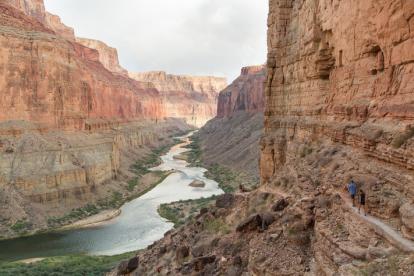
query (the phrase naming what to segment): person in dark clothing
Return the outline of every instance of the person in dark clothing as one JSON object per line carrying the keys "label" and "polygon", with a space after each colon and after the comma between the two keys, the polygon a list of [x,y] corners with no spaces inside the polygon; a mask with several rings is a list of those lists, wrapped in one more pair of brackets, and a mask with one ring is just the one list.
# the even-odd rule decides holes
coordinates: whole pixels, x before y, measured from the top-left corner
{"label": "person in dark clothing", "polygon": [[366,204],[366,196],[362,189],[359,190],[360,194],[359,192],[358,197],[359,201],[358,199],[359,204],[358,209],[358,214],[360,213],[360,209],[362,205],[363,207],[363,208],[365,216],[367,215]]}

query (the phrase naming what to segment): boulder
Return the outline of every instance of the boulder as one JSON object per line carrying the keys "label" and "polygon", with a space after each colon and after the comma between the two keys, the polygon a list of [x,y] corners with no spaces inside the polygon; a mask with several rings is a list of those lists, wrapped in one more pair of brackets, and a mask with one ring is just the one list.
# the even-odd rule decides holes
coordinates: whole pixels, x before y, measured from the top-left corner
{"label": "boulder", "polygon": [[205,183],[202,181],[197,179],[195,180],[191,183],[190,182],[189,186],[199,188],[203,188],[205,187]]}
{"label": "boulder", "polygon": [[219,196],[217,200],[216,201],[216,207],[221,208],[228,208],[232,206],[233,206],[235,200],[233,194],[224,194],[220,196]]}
{"label": "boulder", "polygon": [[220,238],[218,237],[216,238],[215,238],[211,241],[210,245],[212,246],[210,247],[213,247],[217,246],[218,242],[219,244]]}
{"label": "boulder", "polygon": [[283,198],[281,199],[280,199],[272,206],[271,211],[274,212],[281,211],[285,209],[289,204],[289,202],[288,202]]}
{"label": "boulder", "polygon": [[269,226],[275,222],[276,220],[275,214],[274,214],[270,212],[266,212],[262,214],[261,213],[262,223],[262,229],[263,231],[268,229],[268,225]]}
{"label": "boulder", "polygon": [[199,246],[191,248],[191,254],[195,257],[200,257],[204,254],[205,248],[205,247],[206,246],[203,245]]}
{"label": "boulder", "polygon": [[403,225],[401,229],[405,237],[410,239],[414,239],[414,206],[408,203],[405,203],[405,204],[401,206],[399,210],[401,217],[402,223]]}
{"label": "boulder", "polygon": [[139,262],[138,257],[135,257],[128,260],[124,260],[119,263],[117,267],[117,275],[125,275],[130,273],[136,269],[137,269]]}
{"label": "boulder", "polygon": [[208,256],[200,257],[193,260],[192,263],[193,268],[195,271],[199,271],[203,269],[204,268],[206,264],[212,263],[216,260],[216,256],[214,255],[210,255]]}
{"label": "boulder", "polygon": [[189,256],[189,247],[187,246],[182,246],[178,247],[178,248],[176,252],[176,259],[177,261],[185,258]]}
{"label": "boulder", "polygon": [[162,246],[158,248],[159,252],[158,250],[159,257],[160,256],[164,255],[167,251],[167,250],[166,246]]}
{"label": "boulder", "polygon": [[200,215],[204,215],[204,214],[208,213],[208,209],[206,208],[202,208],[200,211]]}
{"label": "boulder", "polygon": [[262,219],[260,215],[257,214],[253,216],[242,222],[237,226],[236,230],[237,232],[248,231],[252,231],[257,230],[257,228],[262,226]]}
{"label": "boulder", "polygon": [[240,255],[238,255],[234,257],[233,260],[233,265],[238,266],[242,264],[242,259]]}

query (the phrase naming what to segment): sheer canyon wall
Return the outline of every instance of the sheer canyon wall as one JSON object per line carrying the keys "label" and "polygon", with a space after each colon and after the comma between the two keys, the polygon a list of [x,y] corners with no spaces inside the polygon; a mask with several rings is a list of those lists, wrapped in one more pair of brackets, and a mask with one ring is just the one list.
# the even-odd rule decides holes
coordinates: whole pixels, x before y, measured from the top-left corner
{"label": "sheer canyon wall", "polygon": [[213,77],[169,75],[162,71],[152,71],[154,72],[137,73],[129,72],[129,76],[135,80],[153,83],[165,98],[167,103],[167,117],[174,117],[185,118],[188,124],[198,127],[202,127],[210,120],[216,116],[217,108],[217,101],[218,93],[227,86],[227,78]]}
{"label": "sheer canyon wall", "polygon": [[0,81],[1,96],[0,111],[0,120],[25,120],[42,124],[47,129],[70,130],[83,130],[87,128],[87,120],[95,118],[104,119],[142,119],[153,120],[166,117],[165,107],[158,91],[154,86],[148,83],[138,82],[122,76],[113,74],[104,67],[99,61],[99,53],[95,50],[69,40],[55,33],[37,20],[23,14],[2,0],[1,5],[1,33],[0,66],[1,70]]}
{"label": "sheer canyon wall", "polygon": [[263,133],[263,114],[265,105],[264,82],[266,75],[266,65],[256,66],[245,67],[241,69],[241,75],[231,84],[224,89],[218,96],[217,111],[217,117],[210,121],[195,135],[203,139],[203,159],[207,166],[222,165],[230,167],[239,173],[246,173],[253,183],[257,183],[259,179],[259,174],[258,161],[260,151],[258,145],[260,138]]}
{"label": "sheer canyon wall", "polygon": [[[111,275],[133,275],[149,273],[158,269],[164,274],[233,275],[259,276],[293,275],[317,276],[388,275],[412,275],[414,270],[414,183],[413,161],[414,141],[413,117],[414,113],[414,2],[409,0],[270,0],[268,23],[268,55],[265,88],[264,134],[260,140],[260,157],[259,162],[261,187],[251,192],[220,195],[213,206],[201,209],[191,222],[182,227],[167,232],[161,240],[155,242],[130,260],[123,261]],[[213,158],[221,159],[222,153],[231,152],[227,159],[238,163],[239,150],[232,151],[236,144],[233,136],[244,135],[240,142],[251,139],[252,131],[243,132],[245,111],[254,109],[255,95],[247,101],[247,94],[241,96],[237,80],[219,96],[219,116],[201,129],[197,135],[209,138],[204,142],[205,155],[214,154]],[[354,207],[347,189],[352,179],[365,194],[365,206]],[[260,91],[260,86],[246,91]],[[224,126],[229,135],[220,130]],[[209,145],[209,139],[216,139]]]}
{"label": "sheer canyon wall", "polygon": [[[4,218],[11,218],[10,224],[14,223],[26,216],[32,231],[47,226],[47,218],[51,216],[62,216],[73,208],[82,206],[97,199],[109,196],[126,183],[118,181],[121,171],[128,173],[128,166],[151,153],[151,149],[173,142],[167,136],[190,128],[181,120],[167,119],[165,100],[152,83],[136,81],[128,77],[126,71],[119,66],[116,50],[100,42],[75,38],[73,29],[63,25],[58,17],[45,12],[43,1],[10,1],[0,0],[0,198]],[[2,237],[17,234],[8,229],[5,233],[1,227]]]}
{"label": "sheer canyon wall", "polygon": [[[266,89],[265,132],[260,142],[261,155],[260,160],[261,183],[276,190],[281,184],[293,187],[291,192],[308,196],[309,188],[301,191],[305,182],[312,187],[319,186],[342,193],[352,178],[368,195],[368,208],[371,215],[381,219],[398,233],[408,239],[414,239],[414,228],[412,211],[414,207],[413,180],[414,131],[413,127],[414,111],[414,2],[406,0],[398,1],[383,0],[356,1],[270,0],[270,11],[268,19],[268,51]],[[315,239],[312,245],[319,275],[332,275],[344,273],[343,268],[350,258],[357,258],[355,251],[360,249],[362,261],[373,260],[373,246],[364,243],[354,228],[358,220],[342,207],[341,227],[353,232],[348,241],[354,252],[344,250],[345,241],[327,240],[327,233],[324,229],[331,219],[321,217],[315,221]],[[380,231],[372,229],[370,238],[380,237],[385,244],[393,244]]]}

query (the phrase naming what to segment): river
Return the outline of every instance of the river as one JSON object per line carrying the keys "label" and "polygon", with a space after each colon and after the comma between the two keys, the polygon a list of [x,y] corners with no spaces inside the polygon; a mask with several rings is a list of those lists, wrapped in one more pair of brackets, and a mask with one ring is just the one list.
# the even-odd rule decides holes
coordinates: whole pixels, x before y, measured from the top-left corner
{"label": "river", "polygon": [[[176,160],[172,157],[189,150],[181,147],[189,143],[187,137],[179,138],[187,142],[175,146],[165,155],[160,158],[164,161],[160,166],[150,169],[167,171],[172,169],[180,171],[168,176],[162,183],[146,194],[124,205],[120,216],[111,223],[100,227],[65,231],[60,231],[23,237],[10,240],[0,241],[0,261],[10,261],[43,257],[59,256],[73,254],[106,255],[113,255],[138,250],[144,248],[155,241],[163,237],[164,233],[173,227],[172,223],[159,216],[157,208],[160,204],[189,199],[194,199],[222,194],[222,190],[218,187],[218,183],[203,176],[206,169],[199,167],[186,167],[188,163],[181,160]],[[193,188],[188,185],[196,179],[200,179],[206,184],[204,188]]]}

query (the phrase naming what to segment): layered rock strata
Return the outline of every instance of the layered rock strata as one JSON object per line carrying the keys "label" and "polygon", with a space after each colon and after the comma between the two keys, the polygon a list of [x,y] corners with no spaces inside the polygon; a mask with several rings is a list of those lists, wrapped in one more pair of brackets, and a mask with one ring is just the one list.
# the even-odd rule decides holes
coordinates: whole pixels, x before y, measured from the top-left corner
{"label": "layered rock strata", "polygon": [[[9,218],[11,225],[26,217],[29,231],[34,231],[48,226],[47,217],[59,217],[67,213],[73,208],[81,207],[90,202],[110,196],[115,191],[122,191],[125,178],[118,181],[119,175],[133,163],[151,153],[151,149],[173,142],[168,137],[174,133],[189,129],[187,124],[178,120],[166,120],[165,104],[158,91],[152,83],[136,81],[127,77],[126,73],[109,71],[101,62],[115,71],[119,65],[115,51],[113,56],[101,55],[97,50],[83,45],[75,41],[73,30],[63,25],[58,17],[49,14],[44,11],[43,1],[0,1],[0,200],[2,207],[2,218]],[[3,237],[16,234],[5,226],[0,226]]]}
{"label": "layered rock strata", "polygon": [[263,132],[263,113],[265,104],[264,83],[266,72],[266,66],[250,66],[241,69],[241,75],[231,84],[224,89],[218,96],[217,113],[217,117],[210,121],[194,135],[203,139],[203,157],[204,163],[207,167],[220,165],[233,168],[239,174],[245,173],[247,178],[253,183],[257,183],[259,179],[259,171],[257,163],[260,151],[258,147],[258,143]]}
{"label": "layered rock strata", "polygon": [[[265,132],[260,143],[261,154],[260,159],[261,182],[270,185],[283,183],[282,172],[288,168],[295,172],[290,177],[309,179],[315,185],[325,185],[340,191],[353,178],[367,194],[370,214],[380,218],[400,235],[412,240],[414,231],[411,214],[406,206],[413,206],[414,196],[412,192],[414,175],[412,161],[414,149],[412,124],[414,115],[413,102],[414,35],[413,28],[414,2],[410,1],[270,1],[270,11],[268,21],[268,52],[266,88]],[[369,262],[376,258],[365,254],[369,245],[355,239],[345,246],[337,240],[328,239],[323,219],[315,219],[315,238],[311,247],[316,257],[315,274],[320,275],[346,275],[343,269],[357,259]],[[296,170],[293,164],[299,159],[313,153],[323,143],[326,151],[321,151],[309,170]],[[311,171],[321,167],[330,166],[329,178]],[[355,223],[351,223],[350,228],[346,227],[354,235],[362,235],[363,230],[355,229]],[[344,146],[346,154],[335,156],[339,146]],[[341,225],[352,219],[344,215]],[[387,235],[377,234],[383,238]]]}
{"label": "layered rock strata", "polygon": [[216,116],[217,109],[216,109],[218,93],[226,87],[228,81],[224,78],[214,77],[188,76],[171,75],[161,71],[152,71],[154,72],[139,73],[129,72],[130,77],[138,81],[149,82],[153,83],[165,98],[167,106],[167,117],[174,117],[185,118],[189,124],[199,127],[203,126],[208,121]]}
{"label": "layered rock strata", "polygon": [[[160,267],[164,274],[235,275],[411,275],[414,268],[412,260],[414,252],[413,209],[414,204],[412,159],[414,142],[413,115],[413,29],[414,1],[358,1],[270,0],[267,73],[265,85],[266,105],[263,137],[260,142],[260,170],[262,186],[259,190],[246,194],[224,195],[217,200],[216,206],[202,210],[189,225],[166,233],[164,238],[149,246],[146,251],[137,254],[140,264],[136,270],[137,275]],[[366,194],[367,217],[352,205],[347,187],[352,179]],[[185,259],[178,253],[183,246],[188,246],[189,252],[196,252]]]}
{"label": "layered rock strata", "polygon": [[76,37],[76,42],[77,42],[89,48],[96,49],[99,53],[99,60],[105,68],[112,72],[118,73],[123,75],[128,76],[128,72],[120,66],[118,58],[118,54],[117,49],[108,46],[104,43],[100,41],[89,39]]}
{"label": "layered rock strata", "polygon": [[125,120],[130,119],[140,119],[153,120],[166,117],[165,109],[157,89],[151,84],[136,81],[110,72],[99,62],[99,53],[95,50],[74,42],[69,41],[50,30],[37,20],[26,16],[2,0],[0,8],[2,12],[0,31],[1,35],[0,64],[2,71],[0,78],[0,88],[3,92],[1,96],[0,111],[0,120],[26,120],[41,124],[50,129],[67,130],[84,130],[86,126],[86,120],[95,118],[104,119],[120,118]]}
{"label": "layered rock strata", "polygon": [[62,23],[60,18],[57,16],[50,13],[46,12],[46,20],[45,25],[52,30],[63,37],[70,40],[75,40],[75,36],[74,29],[70,27],[69,27]]}
{"label": "layered rock strata", "polygon": [[[0,132],[0,201],[2,205],[2,218],[11,218],[10,224],[24,217],[29,217],[28,221],[32,226],[27,229],[31,231],[47,227],[47,219],[51,217],[60,217],[68,212],[73,208],[78,208],[102,198],[111,197],[113,192],[125,192],[125,181],[135,176],[129,172],[130,165],[145,158],[154,148],[172,143],[171,139],[165,138],[190,128],[181,120],[168,119],[168,121],[150,122],[138,122],[126,124],[110,124],[109,130],[100,127],[93,131],[81,131],[65,132],[53,130],[43,133],[37,131],[33,123],[12,121],[0,123],[0,129],[5,130],[19,126],[19,131],[8,132],[4,131]],[[10,231],[3,232],[4,228],[0,227],[3,236],[12,235]]]}
{"label": "layered rock strata", "polygon": [[264,83],[266,75],[266,65],[261,66],[251,66],[242,68],[240,76],[236,80],[220,93],[218,100],[217,118],[231,117],[235,112],[244,112],[252,114],[263,113],[265,105]]}

